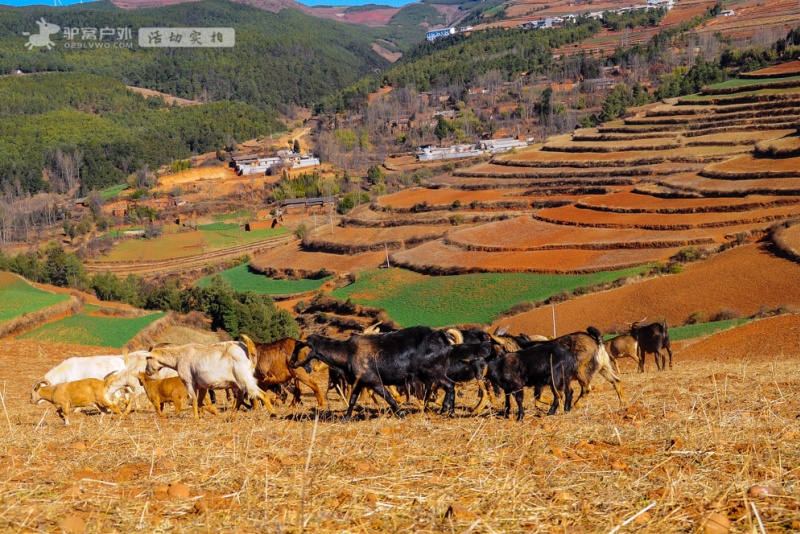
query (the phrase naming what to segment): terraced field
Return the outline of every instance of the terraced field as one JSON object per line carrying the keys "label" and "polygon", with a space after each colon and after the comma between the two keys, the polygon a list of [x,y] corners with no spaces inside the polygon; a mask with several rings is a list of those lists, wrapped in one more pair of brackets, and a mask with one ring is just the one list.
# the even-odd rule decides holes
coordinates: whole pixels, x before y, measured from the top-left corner
{"label": "terraced field", "polygon": [[[800,218],[800,160],[797,128],[800,123],[800,79],[789,69],[778,70],[706,88],[701,94],[648,105],[622,119],[562,136],[434,178],[420,188],[402,191],[357,208],[341,219],[341,228],[331,236],[319,231],[305,245],[273,251],[254,260],[253,265],[264,273],[296,272],[299,265],[350,273],[386,262],[386,247],[391,265],[430,275],[493,273],[582,274],[632,268],[670,260],[686,247],[713,250],[748,237],[765,235],[770,226]],[[670,319],[682,324],[690,312]],[[731,289],[740,293],[746,283]]]}
{"label": "terraced field", "polygon": [[69,296],[61,294],[54,294],[34,287],[14,274],[0,271],[0,323],[14,319],[23,315],[32,313],[69,300]]}
{"label": "terraced field", "polygon": [[52,322],[45,324],[18,337],[18,339],[40,341],[56,343],[64,343],[121,348],[150,324],[166,315],[165,313],[156,313],[139,317],[110,317],[94,314],[88,310],[80,314],[74,315]]}

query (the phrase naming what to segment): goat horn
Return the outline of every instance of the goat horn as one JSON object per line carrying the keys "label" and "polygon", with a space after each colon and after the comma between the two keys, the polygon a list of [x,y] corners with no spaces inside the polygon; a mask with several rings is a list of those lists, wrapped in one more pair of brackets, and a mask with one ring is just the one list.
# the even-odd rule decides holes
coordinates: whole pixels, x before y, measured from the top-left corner
{"label": "goat horn", "polygon": [[450,335],[453,338],[454,342],[453,344],[464,344],[464,338],[462,333],[459,329],[451,328],[446,330],[446,333]]}
{"label": "goat horn", "polygon": [[33,389],[36,390],[43,386],[47,386],[51,385],[49,381],[45,379],[43,379],[36,383]]}
{"label": "goat horn", "polygon": [[506,325],[503,329],[498,332],[497,333],[498,336],[504,336],[508,331],[510,327],[510,325]]}

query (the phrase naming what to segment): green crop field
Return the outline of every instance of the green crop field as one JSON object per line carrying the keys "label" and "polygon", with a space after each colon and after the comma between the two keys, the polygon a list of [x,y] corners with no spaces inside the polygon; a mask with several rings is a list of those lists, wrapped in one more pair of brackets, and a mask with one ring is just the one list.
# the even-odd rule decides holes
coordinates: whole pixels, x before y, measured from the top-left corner
{"label": "green crop field", "polygon": [[680,341],[685,339],[689,339],[706,336],[720,331],[729,329],[746,323],[751,320],[741,318],[718,321],[675,327],[669,327],[669,335],[671,341]]}
{"label": "green crop field", "polygon": [[211,224],[202,225],[198,225],[196,229],[203,231],[214,231],[235,230],[239,230],[239,224],[235,223],[216,222]]}
{"label": "green crop field", "polygon": [[777,83],[785,82],[800,81],[800,76],[787,76],[789,77],[773,78],[752,78],[754,79],[736,78],[732,79],[716,84],[708,86],[711,89],[721,89],[745,87],[753,85],[757,85]]}
{"label": "green crop field", "polygon": [[56,342],[105,347],[121,348],[142,330],[154,321],[164,317],[166,313],[157,313],[135,318],[117,318],[97,316],[82,314],[70,316],[54,322],[46,324],[22,335],[17,339],[24,339],[48,342]]}
{"label": "green crop field", "polygon": [[740,91],[735,93],[715,95],[713,94],[706,95],[698,94],[688,95],[680,98],[681,100],[692,101],[715,100],[722,100],[738,98],[750,96],[761,96],[782,94],[797,93],[800,89],[793,87],[794,88],[771,89],[764,89],[748,91]]}
{"label": "green crop field", "polygon": [[214,221],[221,222],[229,221],[236,220],[234,221],[242,220],[244,221],[252,219],[254,215],[252,212],[246,209],[242,209],[232,213],[212,215]]}
{"label": "green crop field", "polygon": [[260,229],[248,232],[236,225],[229,225],[222,223],[215,223],[210,226],[215,229],[200,229],[193,231],[178,233],[165,233],[158,237],[150,239],[140,238],[130,238],[119,243],[107,256],[103,257],[103,261],[149,261],[194,256],[213,250],[248,244],[287,234],[288,230],[284,228],[270,229]]}
{"label": "green crop field", "polygon": [[4,322],[28,313],[32,313],[69,299],[69,295],[50,293],[36,288],[13,275],[3,272],[0,276],[0,322]]}
{"label": "green crop field", "polygon": [[439,327],[456,324],[473,323],[488,324],[500,313],[519,303],[543,300],[562,291],[571,291],[580,286],[590,286],[631,276],[644,272],[648,266],[583,275],[548,275],[519,273],[511,274],[486,273],[452,276],[432,277],[401,269],[370,270],[360,274],[356,282],[333,292],[334,296],[362,304],[386,309],[390,317],[405,327],[420,325]]}
{"label": "green crop field", "polygon": [[[234,290],[242,292],[248,291],[272,295],[280,295],[300,293],[316,290],[333,277],[316,280],[307,279],[299,280],[276,280],[249,270],[248,265],[244,264],[218,273],[224,278],[230,282]],[[210,283],[211,275],[197,281],[195,285],[205,287]]]}

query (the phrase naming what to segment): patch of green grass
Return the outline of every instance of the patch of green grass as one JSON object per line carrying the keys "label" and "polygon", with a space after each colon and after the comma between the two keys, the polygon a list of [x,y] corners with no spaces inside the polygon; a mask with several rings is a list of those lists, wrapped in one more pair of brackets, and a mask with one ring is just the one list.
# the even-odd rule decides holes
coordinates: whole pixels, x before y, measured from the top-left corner
{"label": "patch of green grass", "polygon": [[776,83],[796,81],[800,81],[800,75],[791,76],[778,78],[736,78],[708,86],[711,89],[721,89],[745,87],[755,85],[769,84]]}
{"label": "patch of green grass", "polygon": [[717,332],[739,326],[752,320],[751,319],[741,318],[726,320],[674,327],[669,327],[669,335],[671,341],[678,341],[706,336]]}
{"label": "patch of green grass", "polygon": [[245,209],[241,209],[237,211],[232,213],[213,215],[212,219],[218,222],[222,222],[234,220],[249,220],[253,218],[254,214],[249,210]]}
{"label": "patch of green grass", "polygon": [[251,231],[246,231],[237,225],[233,228],[228,230],[201,230],[201,233],[207,245],[213,249],[226,248],[232,246],[247,244],[286,234],[290,231],[283,227],[272,229],[259,229]]}
{"label": "patch of green grass", "polygon": [[798,88],[783,88],[781,89],[765,89],[750,91],[741,91],[729,94],[714,95],[694,94],[681,97],[681,100],[692,101],[715,100],[721,100],[745,97],[748,96],[761,96],[781,94],[794,93],[798,93]]}
{"label": "patch of green grass", "polygon": [[[276,280],[250,270],[247,263],[221,272],[221,276],[230,282],[234,290],[241,292],[252,292],[273,295],[279,295],[299,293],[317,290],[327,281],[334,277],[315,280],[308,279],[298,280]],[[207,287],[213,275],[198,280],[195,285],[199,287]]]}
{"label": "patch of green grass", "polygon": [[39,289],[17,278],[9,279],[6,283],[5,278],[0,286],[0,322],[4,322],[26,314],[38,311],[69,299],[68,295],[50,293]]}
{"label": "patch of green grass", "polygon": [[57,342],[105,347],[121,348],[142,330],[154,321],[164,317],[167,313],[156,313],[150,315],[134,318],[117,318],[94,316],[83,314],[70,316],[55,322],[48,323],[17,338],[49,342]]}
{"label": "patch of green grass", "polygon": [[342,299],[350,299],[354,302],[386,309],[389,316],[403,326],[425,325],[436,327],[466,323],[490,323],[497,315],[522,302],[540,301],[563,291],[571,291],[580,286],[591,286],[646,272],[648,266],[582,275],[551,275],[516,273],[512,274],[485,273],[453,276],[432,277],[401,269],[377,269],[361,273],[355,283],[334,291],[333,296]]}
{"label": "patch of green grass", "polygon": [[237,223],[231,223],[217,222],[210,224],[202,225],[198,225],[197,228],[198,230],[207,231],[219,231],[237,229],[240,227]]}

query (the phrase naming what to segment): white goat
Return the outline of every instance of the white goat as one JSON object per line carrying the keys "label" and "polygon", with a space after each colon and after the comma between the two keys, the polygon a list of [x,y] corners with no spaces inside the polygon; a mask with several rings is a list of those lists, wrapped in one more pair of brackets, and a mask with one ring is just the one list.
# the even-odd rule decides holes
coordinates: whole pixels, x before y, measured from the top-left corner
{"label": "white goat", "polygon": [[[266,393],[258,387],[254,374],[254,364],[248,356],[247,346],[240,342],[223,342],[210,345],[190,344],[179,346],[167,346],[155,348],[147,356],[146,373],[151,376],[164,367],[175,369],[186,387],[193,404],[194,419],[199,419],[198,404],[202,405],[208,389],[235,388],[239,390],[235,411],[241,405],[244,392],[253,399],[261,399],[270,413],[276,414]],[[214,406],[203,406],[215,414],[219,414]]]}
{"label": "white goat", "polygon": [[[141,373],[145,372],[147,361],[148,351],[141,350],[123,354],[123,359],[125,363],[125,367],[114,374],[113,379],[108,382],[109,392],[113,395],[120,391],[131,390],[133,396],[132,401],[128,402],[125,413],[129,413],[135,402],[138,410],[138,402],[142,395],[147,395],[145,390],[137,377]],[[164,379],[178,376],[177,372],[169,368],[163,368],[152,377],[155,379]]]}

